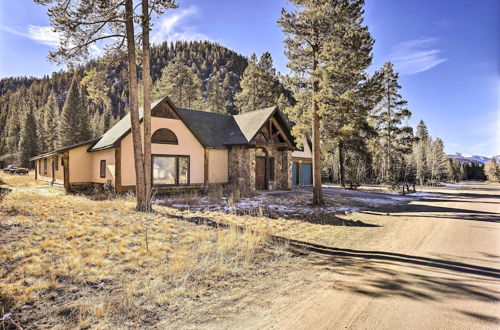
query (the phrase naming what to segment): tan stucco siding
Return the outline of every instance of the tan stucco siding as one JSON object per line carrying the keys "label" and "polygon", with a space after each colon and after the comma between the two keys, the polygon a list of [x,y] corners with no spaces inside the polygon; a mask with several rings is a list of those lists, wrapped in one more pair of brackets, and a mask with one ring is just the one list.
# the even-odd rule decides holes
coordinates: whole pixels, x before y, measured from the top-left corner
{"label": "tan stucco siding", "polygon": [[[167,128],[174,132],[178,140],[178,145],[166,144],[152,144],[152,154],[177,155],[181,155],[190,156],[190,184],[202,184],[204,181],[204,148],[189,130],[181,120],[155,117],[152,120],[152,133],[161,128]],[[135,173],[132,137],[131,132],[121,140],[121,182],[122,186],[131,186],[135,185]],[[143,130],[143,124],[141,124],[141,133]]]}
{"label": "tan stucco siding", "polygon": [[70,183],[87,183],[92,182],[92,159],[91,153],[87,153],[88,145],[83,146],[75,148],[69,150],[69,179]]}
{"label": "tan stucco siding", "polygon": [[64,180],[64,169],[62,165],[61,164],[62,155],[58,155],[57,158],[54,159],[54,161],[57,161],[57,169],[55,169],[55,176],[56,180]]}
{"label": "tan stucco siding", "polygon": [[[87,154],[91,157],[91,172],[90,181],[97,183],[107,183],[109,179],[113,185],[115,181],[115,156],[114,158],[115,148],[110,149],[102,150],[103,151],[91,152]],[[104,179],[100,177],[100,164],[101,160],[106,160],[106,171]]]}
{"label": "tan stucco siding", "polygon": [[294,151],[293,150],[292,157],[295,158],[312,158],[312,152],[306,139],[302,139],[303,150],[301,151],[298,150]]}
{"label": "tan stucco siding", "polygon": [[209,174],[208,178],[210,183],[228,183],[228,149],[208,149],[208,162],[209,168],[208,172]]}

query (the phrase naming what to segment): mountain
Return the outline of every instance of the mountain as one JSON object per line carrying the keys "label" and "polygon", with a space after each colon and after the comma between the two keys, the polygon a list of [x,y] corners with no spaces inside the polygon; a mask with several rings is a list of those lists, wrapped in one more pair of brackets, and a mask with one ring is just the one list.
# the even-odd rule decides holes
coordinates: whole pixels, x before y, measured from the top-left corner
{"label": "mountain", "polygon": [[[473,155],[462,153],[457,153],[459,152],[452,154],[448,154],[447,157],[453,159],[458,159],[462,162],[466,162],[470,163],[472,162],[476,163],[485,164],[492,159],[484,156],[477,155]],[[495,155],[497,156],[494,156],[497,162],[499,162],[500,160],[500,155]]]}
{"label": "mountain", "polygon": [[[73,77],[80,82],[90,72],[94,72],[99,78],[100,85],[109,99],[112,119],[111,124],[124,116],[127,111],[128,101],[128,83],[126,59],[120,58],[102,59],[98,58],[78,66],[72,71],[62,70],[40,78],[34,77],[11,77],[0,79],[0,166],[7,161],[14,161],[17,152],[20,132],[29,109],[34,112],[38,132],[42,132],[42,128],[44,121],[44,107],[51,93],[55,93],[59,109],[63,106],[70,85]],[[195,41],[191,42],[179,41],[174,43],[162,43],[151,48],[151,73],[153,82],[160,78],[163,68],[171,61],[176,58],[189,67],[202,81],[202,93],[205,94],[208,83],[216,72],[221,74],[228,92],[226,102],[228,111],[235,112],[234,97],[240,89],[240,80],[248,64],[246,57],[216,43],[205,41]],[[105,114],[105,105],[103,101],[92,99],[86,86],[79,84],[80,91],[85,97],[86,105],[92,120],[92,130],[94,137],[103,134],[103,125]],[[43,145],[44,141],[43,136],[38,136],[37,141],[39,152],[46,151]],[[138,73],[141,78],[140,67]]]}

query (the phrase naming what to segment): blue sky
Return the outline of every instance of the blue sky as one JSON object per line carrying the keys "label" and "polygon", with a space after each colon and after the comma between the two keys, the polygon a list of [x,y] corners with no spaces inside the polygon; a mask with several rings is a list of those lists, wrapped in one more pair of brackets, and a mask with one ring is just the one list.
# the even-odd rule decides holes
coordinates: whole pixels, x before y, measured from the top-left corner
{"label": "blue sky", "polygon": [[[392,60],[400,74],[403,95],[408,101],[414,117],[408,122],[414,126],[421,118],[425,121],[432,135],[443,138],[447,153],[456,152],[486,155],[500,154],[500,97],[499,62],[500,28],[500,1],[493,0],[366,0],[365,20],[375,40],[372,72],[388,60]],[[157,19],[153,32],[153,41],[172,40],[197,40],[208,39],[217,42],[244,55],[269,51],[273,56],[277,70],[287,72],[283,43],[283,35],[276,23],[282,7],[288,4],[283,0],[178,0],[180,8],[170,12]],[[0,1],[0,77],[27,75],[40,76],[60,69],[46,59],[49,50],[57,45],[57,35],[50,30],[45,7],[35,4],[30,0]]]}

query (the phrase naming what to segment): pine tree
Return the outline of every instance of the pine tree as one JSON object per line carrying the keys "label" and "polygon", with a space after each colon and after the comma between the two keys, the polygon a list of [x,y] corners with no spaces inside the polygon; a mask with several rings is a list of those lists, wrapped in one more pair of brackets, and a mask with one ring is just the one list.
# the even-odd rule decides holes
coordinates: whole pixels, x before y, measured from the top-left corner
{"label": "pine tree", "polygon": [[382,88],[381,89],[381,100],[374,110],[372,117],[372,124],[378,133],[378,136],[376,145],[380,148],[379,159],[379,166],[381,169],[380,177],[381,181],[395,184],[398,179],[398,168],[400,168],[403,155],[411,151],[412,128],[402,126],[403,121],[411,116],[411,112],[407,108],[407,103],[399,93],[401,87],[398,82],[399,73],[394,72],[392,63],[386,62],[378,74]]}
{"label": "pine tree", "polygon": [[416,139],[413,149],[415,161],[416,171],[416,176],[421,186],[427,180],[428,176],[427,161],[426,162],[427,156],[427,147],[429,136],[428,130],[423,120],[420,120],[416,132]]}
{"label": "pine tree", "polygon": [[[333,38],[326,43],[320,58],[323,64],[320,70],[323,88],[319,94],[321,102],[322,117],[323,121],[329,123],[322,126],[322,135],[329,143],[323,142],[324,152],[332,152],[336,145],[339,158],[339,170],[341,186],[345,186],[345,163],[356,164],[358,160],[365,159],[367,154],[366,141],[371,133],[367,121],[368,114],[379,100],[374,93],[377,89],[376,80],[368,78],[365,71],[371,63],[372,59],[371,51],[374,42],[366,26],[363,26],[363,0],[350,3],[339,1],[337,11],[342,14],[336,23],[342,27],[340,32]],[[351,178],[358,175],[353,168],[348,168]]]}
{"label": "pine tree", "polygon": [[45,137],[46,149],[39,151],[46,152],[57,149],[58,130],[59,116],[59,108],[57,102],[56,96],[54,91],[52,91],[45,106],[44,112],[45,114],[44,123],[43,125],[45,134],[44,135]]}
{"label": "pine tree", "polygon": [[291,120],[296,123],[293,132],[297,137],[312,132],[313,158],[313,205],[324,205],[322,193],[321,174],[321,167],[320,132],[322,121],[323,109],[320,109],[320,92],[323,87],[321,83],[320,69],[323,65],[321,56],[327,43],[342,34],[343,9],[348,1],[292,0],[288,0],[295,8],[291,11],[282,10],[281,16],[278,22],[286,36],[285,43],[287,56],[289,60],[288,67],[292,70],[292,75],[288,81],[293,90],[295,98],[297,102],[295,106],[289,109],[288,114]]}
{"label": "pine tree", "polygon": [[38,150],[37,145],[38,138],[37,133],[36,122],[35,117],[33,113],[33,110],[30,106],[27,111],[23,122],[24,124],[22,128],[20,133],[19,148],[19,156],[18,161],[19,165],[25,167],[30,168],[30,158],[35,156]]}
{"label": "pine tree", "polygon": [[90,122],[86,105],[81,98],[76,75],[75,74],[69,90],[63,107],[61,113],[58,132],[57,144],[59,148],[71,145],[88,140],[91,136],[89,124]]}
{"label": "pine tree", "polygon": [[500,182],[500,165],[496,163],[496,158],[492,156],[492,159],[486,163],[485,168],[485,173],[488,180],[488,181],[493,182]]}
{"label": "pine tree", "polygon": [[205,105],[205,110],[218,113],[227,114],[228,112],[226,108],[227,102],[227,94],[228,86],[226,86],[227,80],[225,79],[222,71],[218,71],[217,73],[212,76],[208,82],[207,87]]}
{"label": "pine tree", "polygon": [[436,138],[432,144],[430,154],[429,160],[430,176],[431,182],[440,181],[450,176],[447,170],[448,169],[447,162],[448,164],[448,159],[444,151],[444,143],[440,138]]}
{"label": "pine tree", "polygon": [[256,110],[276,105],[278,99],[277,80],[276,74],[270,53],[264,52],[261,56],[260,60],[258,62],[256,55],[252,54],[249,59],[248,65],[243,74],[243,76],[240,82],[241,92],[235,95],[235,100],[237,108],[240,113]]}
{"label": "pine tree", "polygon": [[182,63],[179,59],[175,59],[166,66],[162,71],[161,78],[156,81],[154,85],[152,94],[154,98],[160,98],[166,95],[173,101],[176,106],[183,108],[193,109],[194,108],[201,109],[201,80],[194,74],[190,68]]}

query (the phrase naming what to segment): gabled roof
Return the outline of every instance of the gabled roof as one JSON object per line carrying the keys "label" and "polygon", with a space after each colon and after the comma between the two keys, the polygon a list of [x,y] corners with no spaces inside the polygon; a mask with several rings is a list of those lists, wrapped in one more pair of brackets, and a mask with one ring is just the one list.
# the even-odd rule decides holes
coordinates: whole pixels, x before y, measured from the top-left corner
{"label": "gabled roof", "polygon": [[[117,123],[106,132],[101,138],[89,151],[95,151],[110,148],[119,140],[128,133],[131,128],[131,124],[130,113],[128,113]],[[162,99],[157,100],[151,104],[151,110],[165,99],[161,98]],[[141,121],[143,118],[143,107],[139,107],[139,115]]]}
{"label": "gabled roof", "polygon": [[[228,145],[246,144],[250,143],[262,127],[275,113],[279,113],[278,120],[281,126],[286,127],[287,138],[294,143],[294,139],[290,132],[290,129],[286,120],[276,106],[244,113],[235,116],[180,108],[176,108],[168,97],[164,97],[152,103],[151,107],[152,109],[164,101],[168,102],[170,106],[192,133],[205,148],[224,148]],[[113,147],[116,143],[129,133],[131,129],[130,114],[128,114],[103,135],[99,141],[88,150],[91,151],[96,151]],[[143,118],[143,107],[139,108],[139,115],[141,122]]]}
{"label": "gabled roof", "polygon": [[235,115],[234,118],[240,129],[243,134],[248,142],[250,142],[275,111],[277,106],[267,108],[248,112],[241,114]]}

